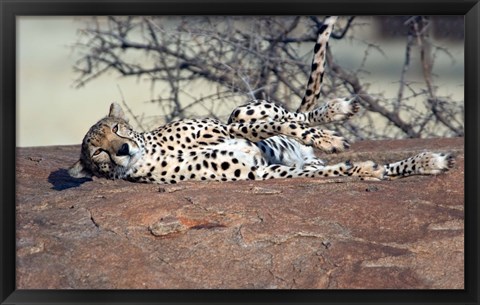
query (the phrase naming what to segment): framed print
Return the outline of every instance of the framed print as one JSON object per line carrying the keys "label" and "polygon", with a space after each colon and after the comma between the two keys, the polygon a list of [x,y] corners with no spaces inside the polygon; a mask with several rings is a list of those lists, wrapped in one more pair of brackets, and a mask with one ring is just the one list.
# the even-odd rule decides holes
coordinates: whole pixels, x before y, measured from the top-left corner
{"label": "framed print", "polygon": [[60,303],[174,303],[343,304],[478,303],[478,140],[479,1],[358,1],[172,1],[15,1],[1,0],[1,183],[1,304]]}

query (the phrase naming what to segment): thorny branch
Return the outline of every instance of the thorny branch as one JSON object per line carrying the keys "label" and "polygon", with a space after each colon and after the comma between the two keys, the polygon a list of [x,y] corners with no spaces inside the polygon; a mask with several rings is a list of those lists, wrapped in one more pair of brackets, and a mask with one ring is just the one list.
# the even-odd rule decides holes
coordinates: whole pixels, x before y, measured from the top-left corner
{"label": "thorny branch", "polygon": [[[197,116],[207,116],[221,119],[225,121],[234,107],[247,102],[253,98],[261,98],[282,104],[291,109],[298,107],[308,79],[313,46],[318,29],[323,25],[324,17],[157,17],[93,17],[80,33],[75,49],[80,55],[74,68],[77,73],[76,86],[81,87],[112,70],[124,77],[134,77],[151,82],[152,91],[157,97],[151,99],[163,109],[164,118],[155,123],[160,124],[176,119]],[[429,37],[430,25],[428,17],[413,16],[403,25],[409,29],[405,39],[405,56],[398,78],[398,89],[392,98],[386,98],[384,93],[375,92],[363,78],[362,74],[367,72],[371,49],[385,55],[381,47],[372,43],[366,43],[367,47],[358,69],[351,71],[335,60],[335,42],[330,44],[334,49],[327,52],[327,71],[322,88],[321,102],[336,97],[356,96],[365,110],[353,120],[328,127],[353,139],[398,137],[463,136],[463,102],[439,96],[435,84],[435,76],[432,72],[437,50],[449,55],[447,48],[434,46]],[[355,39],[352,29],[365,24],[357,24],[354,17],[341,17],[331,37],[332,40]],[[420,84],[410,80],[408,74],[415,52],[419,52],[424,82]],[[143,125],[138,116],[131,114],[142,129],[152,127]]]}

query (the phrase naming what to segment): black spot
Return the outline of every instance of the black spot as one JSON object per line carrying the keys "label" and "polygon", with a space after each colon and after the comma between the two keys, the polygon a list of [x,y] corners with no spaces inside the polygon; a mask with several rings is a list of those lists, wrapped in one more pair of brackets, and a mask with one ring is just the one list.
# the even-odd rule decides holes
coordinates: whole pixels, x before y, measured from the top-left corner
{"label": "black spot", "polygon": [[224,170],[224,171],[228,169],[230,166],[231,165],[227,162],[222,162],[221,165],[222,170]]}
{"label": "black spot", "polygon": [[248,177],[249,179],[254,180],[255,180],[255,176],[253,172],[249,172]]}
{"label": "black spot", "polygon": [[254,114],[254,110],[252,109],[248,110],[246,113],[247,115],[251,115]]}
{"label": "black spot", "polygon": [[178,166],[176,166],[174,170],[177,174],[180,170],[180,167]]}
{"label": "black spot", "polygon": [[218,168],[216,163],[215,162],[211,162],[211,166],[213,170],[217,171],[217,167]]}
{"label": "black spot", "polygon": [[323,24],[320,28],[318,32],[320,34],[321,34],[326,30],[328,26],[327,24]]}
{"label": "black spot", "polygon": [[162,161],[161,165],[162,167],[166,167],[168,163],[164,160],[165,161]]}
{"label": "black spot", "polygon": [[239,169],[235,170],[234,173],[235,177],[240,177],[241,173],[241,170]]}
{"label": "black spot", "polygon": [[274,171],[280,167],[280,165],[275,165],[271,167],[271,170]]}
{"label": "black spot", "polygon": [[204,134],[203,137],[206,138],[213,138],[213,135],[209,134]]}
{"label": "black spot", "polygon": [[314,47],[314,53],[317,53],[321,46],[320,44],[316,44]]}

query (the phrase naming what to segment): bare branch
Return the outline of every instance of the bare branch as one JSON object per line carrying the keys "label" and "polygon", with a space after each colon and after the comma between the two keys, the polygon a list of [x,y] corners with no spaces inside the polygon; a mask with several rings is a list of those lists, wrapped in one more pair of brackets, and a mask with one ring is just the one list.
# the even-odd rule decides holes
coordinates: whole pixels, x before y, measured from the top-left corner
{"label": "bare branch", "polygon": [[[73,85],[79,87],[84,86],[107,73],[151,82],[152,97],[149,102],[157,103],[163,111],[162,118],[166,121],[193,116],[209,116],[226,119],[234,107],[253,99],[267,99],[292,109],[297,108],[303,96],[305,86],[309,78],[313,47],[318,29],[323,25],[324,17],[288,16],[279,17],[207,16],[166,17],[150,16],[111,16],[92,18],[85,28],[79,32],[79,40],[74,46],[78,59],[74,67],[77,77]],[[331,37],[336,40],[350,39],[361,46],[355,52],[363,52],[363,56],[354,63],[357,69],[350,71],[342,66],[342,60],[335,61],[331,50],[327,51],[327,65],[321,91],[321,100],[350,95],[357,96],[364,109],[361,115],[346,123],[329,127],[351,138],[419,137],[449,135],[463,135],[463,103],[454,101],[449,97],[439,96],[432,71],[436,54],[441,52],[454,60],[448,49],[441,46],[434,46],[429,38],[428,18],[418,16],[411,17],[404,25],[411,30],[407,36],[402,69],[397,79],[392,79],[392,83],[398,82],[398,90],[390,97],[371,89],[365,81],[374,53],[378,53],[386,57],[382,43],[361,40],[351,31],[360,25],[366,28],[371,21],[351,16],[342,18]],[[423,76],[422,83],[409,78],[409,69],[413,64],[415,46],[419,47]],[[150,127],[143,125],[127,106],[127,110],[144,130]],[[119,88],[125,106],[126,102]]]}

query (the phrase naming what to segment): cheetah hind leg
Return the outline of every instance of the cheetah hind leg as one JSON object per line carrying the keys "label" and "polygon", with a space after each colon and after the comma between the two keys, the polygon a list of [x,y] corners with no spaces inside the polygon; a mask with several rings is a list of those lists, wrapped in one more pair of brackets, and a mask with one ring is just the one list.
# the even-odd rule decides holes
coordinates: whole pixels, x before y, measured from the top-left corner
{"label": "cheetah hind leg", "polygon": [[289,178],[301,177],[320,178],[350,176],[365,178],[365,177],[380,180],[384,179],[386,172],[384,168],[371,161],[353,163],[348,161],[334,165],[329,165],[325,166],[321,165],[310,164],[302,168],[289,166],[278,164],[274,164],[256,169],[258,179]]}
{"label": "cheetah hind leg", "polygon": [[341,98],[336,98],[327,102],[322,106],[317,108],[310,112],[305,113],[306,118],[306,122],[311,126],[315,126],[328,123],[335,122],[343,121],[348,119],[354,115],[360,110],[360,106],[358,102],[355,97],[351,99]]}
{"label": "cheetah hind leg", "polygon": [[454,167],[455,159],[453,155],[444,153],[422,152],[410,158],[393,163],[384,165],[386,173],[385,177],[389,180],[392,180],[413,175],[435,175],[443,173]]}

